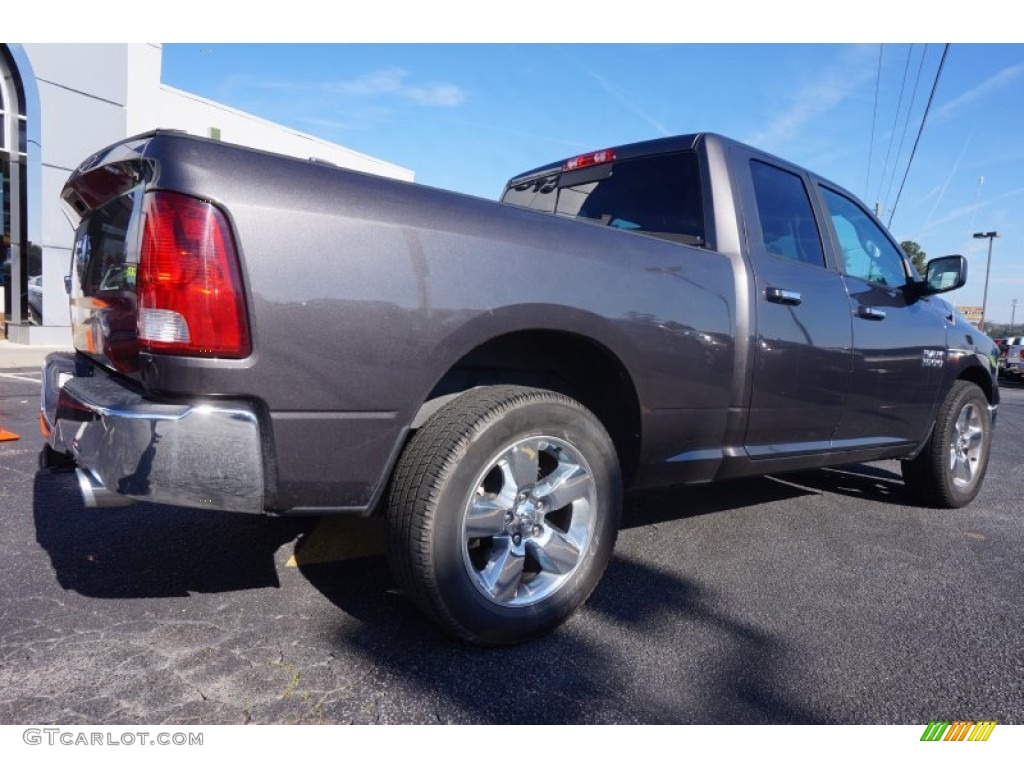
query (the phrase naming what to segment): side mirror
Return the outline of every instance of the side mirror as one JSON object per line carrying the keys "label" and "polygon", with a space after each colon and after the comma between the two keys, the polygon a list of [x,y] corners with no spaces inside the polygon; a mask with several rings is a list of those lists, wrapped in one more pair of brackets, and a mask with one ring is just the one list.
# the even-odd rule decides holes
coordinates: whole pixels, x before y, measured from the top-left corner
{"label": "side mirror", "polygon": [[964,286],[967,280],[968,270],[966,257],[960,255],[951,255],[930,260],[927,264],[924,284],[921,287],[921,295],[932,295],[955,290]]}

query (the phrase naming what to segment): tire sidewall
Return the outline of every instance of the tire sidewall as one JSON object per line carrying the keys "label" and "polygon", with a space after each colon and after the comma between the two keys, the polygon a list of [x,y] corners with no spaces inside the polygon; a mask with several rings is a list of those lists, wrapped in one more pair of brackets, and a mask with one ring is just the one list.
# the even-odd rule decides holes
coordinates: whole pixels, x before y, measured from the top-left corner
{"label": "tire sidewall", "polygon": [[[988,403],[982,391],[975,385],[971,384],[961,388],[960,392],[950,397],[946,412],[943,416],[941,433],[936,436],[940,439],[935,447],[936,454],[933,459],[941,468],[940,477],[946,497],[957,507],[964,506],[974,499],[982,487],[989,463],[992,437],[991,417],[988,408]],[[953,434],[957,420],[964,407],[972,402],[980,412],[983,428],[980,467],[972,484],[966,488],[960,488],[955,484],[950,467],[950,449]]]}
{"label": "tire sidewall", "polygon": [[[562,402],[541,401],[517,404],[479,424],[462,446],[435,500],[436,517],[430,544],[436,568],[436,587],[444,611],[473,638],[490,644],[518,642],[545,631],[560,623],[585,601],[600,579],[610,558],[618,529],[621,504],[621,483],[616,452],[609,437],[593,417],[581,409]],[[485,597],[473,582],[464,561],[463,530],[466,511],[480,474],[501,450],[521,440],[541,436],[555,437],[571,445],[589,465],[595,485],[595,514],[594,529],[579,567],[557,591],[538,603],[520,607],[501,606]]]}

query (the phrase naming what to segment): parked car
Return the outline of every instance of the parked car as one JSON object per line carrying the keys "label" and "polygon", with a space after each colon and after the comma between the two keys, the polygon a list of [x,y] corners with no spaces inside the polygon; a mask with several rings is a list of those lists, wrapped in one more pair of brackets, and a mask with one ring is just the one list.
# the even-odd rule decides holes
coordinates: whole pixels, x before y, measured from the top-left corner
{"label": "parked car", "polygon": [[70,175],[61,195],[76,223],[70,282],[75,353],[49,355],[43,374],[42,419],[50,450],[74,458],[86,503],[93,507],[144,501],[255,513],[385,515],[392,568],[405,594],[441,627],[477,643],[510,643],[544,632],[568,617],[595,588],[612,553],[620,521],[622,488],[697,483],[880,459],[900,459],[908,488],[923,504],[958,508],[974,499],[985,476],[998,397],[994,344],[936,297],[965,283],[967,260],[957,255],[930,260],[923,280],[879,221],[847,190],[791,163],[714,134],[679,136],[586,153],[516,175],[498,203],[160,130],[129,139],[94,154]]}
{"label": "parked car", "polygon": [[1024,360],[1021,359],[1024,352],[1024,337],[1018,336],[1012,336],[1005,339],[1001,348],[999,367],[1000,375],[1019,378],[1024,374]]}

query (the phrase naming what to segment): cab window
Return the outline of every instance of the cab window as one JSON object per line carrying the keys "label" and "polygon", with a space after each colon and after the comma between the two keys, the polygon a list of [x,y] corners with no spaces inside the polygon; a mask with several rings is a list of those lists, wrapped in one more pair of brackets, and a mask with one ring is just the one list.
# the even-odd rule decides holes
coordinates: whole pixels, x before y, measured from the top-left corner
{"label": "cab window", "polygon": [[852,200],[825,187],[820,187],[829,214],[841,254],[840,265],[844,274],[882,285],[896,287],[906,285],[907,279],[903,254],[891,241],[880,227],[865,210]]}
{"label": "cab window", "polygon": [[818,230],[806,189],[801,178],[795,174],[757,160],[751,160],[751,173],[762,237],[765,249],[770,255],[817,266],[824,266],[824,254]]}

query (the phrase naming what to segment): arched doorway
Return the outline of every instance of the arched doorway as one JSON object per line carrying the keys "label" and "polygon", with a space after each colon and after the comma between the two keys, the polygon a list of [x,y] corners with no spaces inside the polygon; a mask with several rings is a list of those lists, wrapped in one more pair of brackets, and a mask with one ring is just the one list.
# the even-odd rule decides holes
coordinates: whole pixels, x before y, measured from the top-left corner
{"label": "arched doorway", "polygon": [[28,282],[30,271],[27,231],[26,189],[27,185],[27,138],[24,91],[13,53],[6,44],[0,47],[0,249],[0,278],[3,282],[5,324],[19,324],[29,321]]}

